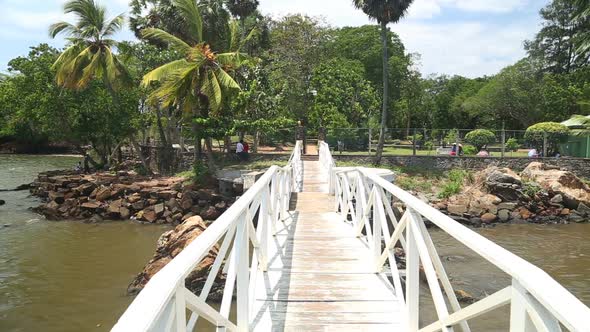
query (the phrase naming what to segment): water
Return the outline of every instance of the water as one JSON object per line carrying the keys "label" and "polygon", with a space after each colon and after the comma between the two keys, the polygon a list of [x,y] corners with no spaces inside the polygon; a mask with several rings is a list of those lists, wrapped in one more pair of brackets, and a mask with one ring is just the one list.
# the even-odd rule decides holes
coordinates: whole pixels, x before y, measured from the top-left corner
{"label": "water", "polygon": [[[586,305],[590,306],[590,240],[590,224],[548,225],[525,224],[521,225],[508,225],[502,224],[492,228],[475,229],[477,232],[508,250],[542,269],[572,293]],[[431,230],[430,232],[438,252],[442,257],[447,273],[456,289],[466,290],[477,298],[482,298],[511,284],[511,278],[500,270],[486,261],[440,230]],[[506,306],[474,320],[471,325],[473,331],[508,331],[509,306]],[[427,285],[421,288],[421,302],[424,306],[421,315],[423,324],[433,322],[436,316]]]}
{"label": "water", "polygon": [[[78,222],[49,222],[27,209],[40,203],[26,191],[16,192],[0,192],[0,199],[5,200],[7,205],[0,206],[0,331],[6,332],[27,331],[108,331],[133,299],[125,294],[127,285],[142,268],[152,255],[158,238],[168,227],[139,225],[128,222],[115,222],[99,224],[85,224]],[[40,171],[73,167],[80,158],[57,156],[14,156],[0,155],[0,189],[13,188],[21,184],[31,182]]]}

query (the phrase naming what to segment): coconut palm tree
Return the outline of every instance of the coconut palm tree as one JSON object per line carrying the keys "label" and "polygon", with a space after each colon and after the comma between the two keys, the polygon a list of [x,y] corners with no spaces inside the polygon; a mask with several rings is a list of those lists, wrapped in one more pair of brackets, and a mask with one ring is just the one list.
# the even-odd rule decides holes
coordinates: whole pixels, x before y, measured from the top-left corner
{"label": "coconut palm tree", "polygon": [[377,21],[381,27],[381,38],[383,46],[383,99],[381,125],[379,140],[376,156],[375,163],[379,164],[382,158],[385,136],[385,129],[387,124],[388,106],[388,81],[389,77],[388,70],[388,59],[389,59],[387,47],[387,24],[392,23],[397,23],[400,19],[404,17],[413,0],[353,0],[353,3],[356,8],[360,9],[372,19]]}
{"label": "coconut palm tree", "polygon": [[124,23],[124,18],[122,14],[108,20],[106,8],[97,4],[94,0],[70,0],[63,5],[65,14],[73,13],[77,19],[77,23],[60,22],[50,25],[49,34],[53,38],[60,34],[67,34],[68,46],[55,62],[54,67],[56,74],[57,84],[65,88],[78,90],[86,88],[93,79],[102,79],[110,91],[115,90],[132,82],[127,70],[112,50],[118,43],[110,38],[121,29]]}
{"label": "coconut palm tree", "polygon": [[[122,87],[129,87],[132,83],[131,76],[124,65],[113,52],[113,48],[119,43],[110,38],[121,29],[124,23],[124,16],[121,14],[111,19],[107,19],[107,11],[105,7],[98,4],[93,0],[69,0],[64,5],[64,13],[73,15],[78,19],[74,24],[62,21],[51,25],[49,29],[49,34],[53,38],[60,34],[65,34],[68,44],[66,48],[54,63],[53,68],[56,72],[56,80],[58,85],[70,90],[81,90],[86,88],[90,82],[96,79],[102,80],[116,103],[117,97],[115,91]],[[149,166],[142,154],[138,143],[132,133],[130,139],[146,170],[150,172]]]}
{"label": "coconut palm tree", "polygon": [[[201,10],[195,0],[173,0],[173,4],[178,8],[181,19],[190,35],[184,40],[160,29],[154,28],[143,29],[142,36],[165,44],[182,56],[182,58],[160,66],[144,76],[142,84],[148,86],[155,82],[160,82],[150,97],[151,101],[165,107],[175,106],[181,108],[184,112],[193,114],[199,117],[206,117],[219,114],[225,97],[240,88],[230,74],[249,60],[247,56],[240,52],[241,47],[255,32],[251,32],[245,40],[239,40],[239,28],[236,21],[226,21],[228,34],[223,38],[215,40],[215,44],[218,49],[212,49],[211,42],[204,39],[204,35],[212,35],[205,32]],[[197,147],[200,143],[201,138],[195,125],[195,159],[198,158]],[[208,144],[208,153],[211,153],[210,140],[205,140]],[[210,157],[210,168],[215,168]]]}

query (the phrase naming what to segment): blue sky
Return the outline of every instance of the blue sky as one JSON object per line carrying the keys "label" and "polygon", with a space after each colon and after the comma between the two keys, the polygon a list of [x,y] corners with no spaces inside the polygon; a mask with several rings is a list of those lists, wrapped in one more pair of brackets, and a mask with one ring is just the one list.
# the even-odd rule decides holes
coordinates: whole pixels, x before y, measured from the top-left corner
{"label": "blue sky", "polygon": [[[547,4],[550,0],[415,0],[407,17],[401,23],[389,26],[400,35],[408,51],[421,54],[420,69],[426,75],[434,73],[463,75],[469,77],[494,74],[507,65],[511,64],[524,56],[523,41],[532,38],[540,27],[539,9]],[[57,47],[62,47],[64,43],[60,38],[53,40],[48,37],[47,27],[55,21],[72,19],[63,14],[61,9],[65,0],[0,0],[0,46],[0,71],[5,70],[9,60],[20,55],[25,55],[31,45],[46,42]],[[303,13],[313,16],[322,16],[330,26],[356,26],[369,23],[363,13],[353,8],[351,0],[259,0],[262,13],[277,17],[290,13]],[[111,15],[127,12],[127,0],[97,0],[108,6]],[[123,39],[134,39],[130,31],[124,31],[116,38]]]}

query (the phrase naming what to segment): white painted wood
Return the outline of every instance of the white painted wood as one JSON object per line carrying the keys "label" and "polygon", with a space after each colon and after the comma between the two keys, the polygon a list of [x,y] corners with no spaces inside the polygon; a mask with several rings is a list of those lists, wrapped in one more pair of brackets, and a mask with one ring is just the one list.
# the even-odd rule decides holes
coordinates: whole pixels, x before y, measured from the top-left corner
{"label": "white painted wood", "polygon": [[413,221],[410,217],[406,229],[407,250],[406,248],[406,294],[405,298],[406,302],[406,315],[408,327],[408,331],[413,332],[418,331],[419,325],[419,290],[420,286],[419,269],[419,253],[413,233],[415,230],[411,225]]}
{"label": "white painted wood", "polygon": [[216,326],[223,327],[232,331],[236,331],[238,330],[237,326],[228,319],[224,317],[212,307],[200,298],[195,295],[187,289],[183,287],[184,297],[186,300],[186,307],[190,310],[200,315],[208,321],[216,325]]}
{"label": "white painted wood", "polygon": [[187,325],[186,316],[186,306],[185,297],[184,286],[177,288],[175,295],[175,324],[174,322],[176,332],[186,332],[186,323]]}
{"label": "white painted wood", "polygon": [[512,293],[512,287],[509,286],[461,310],[450,315],[446,318],[440,321],[431,324],[421,329],[420,332],[431,332],[440,331],[445,326],[452,326],[464,321],[478,317],[502,306],[509,304]]}

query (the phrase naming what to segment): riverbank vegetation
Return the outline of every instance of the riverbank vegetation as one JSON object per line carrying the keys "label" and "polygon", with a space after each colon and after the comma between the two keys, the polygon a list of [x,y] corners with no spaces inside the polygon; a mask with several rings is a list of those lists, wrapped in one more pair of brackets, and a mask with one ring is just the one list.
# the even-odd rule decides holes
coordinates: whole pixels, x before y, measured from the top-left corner
{"label": "riverbank vegetation", "polygon": [[[293,127],[301,119],[311,135],[320,128],[406,128],[406,136],[415,139],[411,128],[477,128],[523,130],[538,122],[561,122],[576,114],[590,114],[590,51],[587,40],[590,22],[586,5],[564,0],[552,0],[540,13],[544,24],[533,39],[525,42],[527,57],[491,76],[469,78],[453,75],[432,75],[424,78],[420,71],[420,55],[408,52],[399,36],[384,24],[334,28],[321,19],[298,14],[276,18],[264,17],[258,9],[258,1],[228,2],[220,0],[131,0],[128,24],[138,40],[114,41],[111,36],[125,25],[122,17],[109,18],[107,9],[93,0],[75,0],[66,2],[65,11],[76,14],[77,21],[57,23],[50,28],[51,35],[65,34],[70,42],[63,51],[44,44],[32,46],[30,53],[9,61],[7,74],[0,77],[0,143],[9,141],[35,145],[51,142],[67,142],[80,151],[92,151],[99,165],[112,164],[121,145],[151,145],[170,149],[179,142],[193,142],[196,161],[207,153],[211,169],[222,162],[212,154],[213,141],[225,142],[221,148],[231,152],[231,137],[251,133],[253,152],[263,140],[276,141],[285,140],[279,129]],[[403,15],[407,6],[391,17],[381,19],[362,1],[356,1],[357,6],[380,23],[397,22]],[[476,147],[488,141],[490,137],[479,135],[473,143]],[[84,13],[95,13],[98,21],[84,20]]]}

